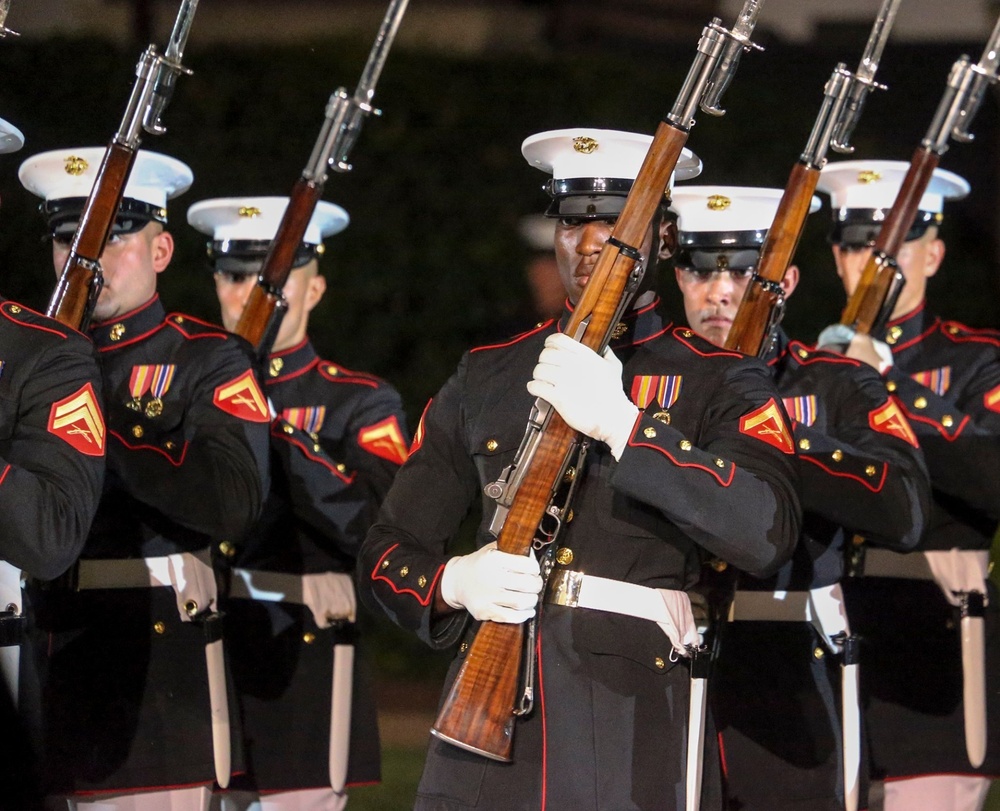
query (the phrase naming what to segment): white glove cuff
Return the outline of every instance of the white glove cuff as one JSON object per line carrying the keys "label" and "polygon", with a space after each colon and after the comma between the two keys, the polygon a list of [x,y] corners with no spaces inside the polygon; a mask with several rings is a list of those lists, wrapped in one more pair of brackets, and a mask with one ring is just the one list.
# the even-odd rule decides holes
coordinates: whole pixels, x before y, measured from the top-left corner
{"label": "white glove cuff", "polygon": [[622,407],[620,416],[616,416],[604,440],[609,447],[612,455],[616,461],[619,461],[634,431],[636,422],[639,418],[640,412],[638,408],[630,402],[626,401]]}
{"label": "white glove cuff", "polygon": [[455,609],[462,609],[465,607],[463,603],[459,601],[454,588],[454,578],[455,576],[454,567],[457,562],[461,560],[461,556],[457,556],[450,559],[446,564],[441,576],[440,587],[441,596],[447,605]]}

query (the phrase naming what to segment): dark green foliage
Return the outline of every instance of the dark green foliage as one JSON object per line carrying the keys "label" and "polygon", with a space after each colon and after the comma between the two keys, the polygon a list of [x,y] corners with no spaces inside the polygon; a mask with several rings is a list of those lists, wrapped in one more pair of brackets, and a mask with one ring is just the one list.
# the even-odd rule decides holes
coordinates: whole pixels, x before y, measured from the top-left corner
{"label": "dark green foliage", "polygon": [[[459,57],[394,50],[375,96],[385,117],[368,121],[353,155],[354,172],[330,177],[325,197],[346,206],[353,220],[347,231],[331,240],[324,266],[331,290],[312,320],[311,331],[322,354],[347,366],[378,372],[400,387],[412,422],[468,347],[533,324],[521,270],[527,254],[514,232],[519,216],[544,208],[543,175],[522,161],[519,143],[532,132],[581,124],[651,132],[671,105],[694,52],[694,42],[659,56],[576,52],[570,55]],[[167,307],[215,320],[218,316],[201,237],[185,224],[187,206],[205,197],[246,194],[287,194],[310,154],[329,94],[340,83],[353,90],[370,43],[366,41],[322,41],[296,48],[271,46],[199,47],[196,27],[187,57],[196,75],[181,78],[166,117],[169,133],[163,138],[146,137],[143,147],[176,155],[194,167],[196,185],[170,209],[178,256],[160,284]],[[43,149],[105,143],[119,124],[138,54],[97,41],[60,40],[48,42],[8,41],[0,49],[0,114],[24,130],[28,144],[22,153],[3,157],[0,168],[2,293],[42,308],[53,286],[47,246],[40,243],[36,201],[15,182],[20,160]],[[818,111],[824,81],[837,60],[856,62],[864,36],[827,54],[772,42],[766,53],[747,55],[725,102],[729,112],[721,121],[701,113],[688,144],[705,160],[705,174],[696,182],[783,186]],[[950,248],[944,271],[931,289],[948,315],[982,326],[997,324],[994,199],[996,104],[988,97],[978,121],[976,144],[954,146],[941,163],[971,178],[975,188],[968,202],[954,206],[945,231]],[[907,158],[926,128],[959,47],[888,47],[880,76],[892,89],[872,98],[857,134],[858,156]],[[791,334],[807,339],[839,314],[843,298],[825,242],[826,213],[813,216],[798,254],[804,277],[785,318]],[[681,317],[670,273],[661,285],[674,314]]]}

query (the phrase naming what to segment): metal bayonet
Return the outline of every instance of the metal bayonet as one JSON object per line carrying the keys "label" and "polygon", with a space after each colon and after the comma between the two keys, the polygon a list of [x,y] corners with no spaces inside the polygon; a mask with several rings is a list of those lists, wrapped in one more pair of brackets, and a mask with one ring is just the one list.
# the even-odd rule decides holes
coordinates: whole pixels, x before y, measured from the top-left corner
{"label": "metal bayonet", "polygon": [[[701,108],[705,113],[720,116],[726,113],[719,105],[722,95],[730,84],[737,68],[741,54],[752,49],[763,50],[761,46],[751,42],[750,37],[757,22],[764,0],[746,0],[731,31],[717,26],[719,32],[728,38],[712,74],[700,104]],[[717,25],[717,19],[712,25]]]}
{"label": "metal bayonet", "polygon": [[9,12],[11,0],[0,0],[0,37],[4,37],[8,35],[19,36],[18,32],[8,29],[5,25],[6,18]]}
{"label": "metal bayonet", "polygon": [[199,0],[183,0],[178,12],[173,29],[163,56],[158,59],[157,72],[151,103],[143,121],[143,128],[152,134],[163,134],[166,130],[161,121],[161,116],[173,94],[176,77],[181,73],[192,73],[182,65],[183,55]]}
{"label": "metal bayonet", "polygon": [[344,87],[338,88],[331,96],[327,106],[325,123],[302,176],[316,183],[325,182],[328,167],[340,172],[350,171],[349,155],[357,140],[365,117],[370,114],[381,115],[380,111],[372,106],[375,88],[409,0],[391,0],[385,15],[354,94],[350,97]]}

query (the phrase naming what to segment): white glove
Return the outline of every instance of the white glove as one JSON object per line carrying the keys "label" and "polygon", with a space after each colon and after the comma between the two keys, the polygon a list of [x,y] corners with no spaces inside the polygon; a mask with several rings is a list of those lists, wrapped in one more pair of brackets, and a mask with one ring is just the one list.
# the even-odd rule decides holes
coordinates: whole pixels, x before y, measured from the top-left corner
{"label": "white glove", "polygon": [[538,562],[533,555],[516,555],[499,551],[495,541],[470,554],[454,557],[446,564],[441,580],[441,596],[448,605],[457,609],[465,608],[476,620],[520,624],[534,616],[538,597],[543,585]]}
{"label": "white glove", "polygon": [[818,348],[843,354],[847,347],[851,342],[856,334],[854,329],[846,325],[837,323],[826,327],[819,335],[816,342]]}
{"label": "white glove", "polygon": [[616,460],[620,459],[631,433],[640,410],[628,399],[622,388],[622,365],[609,347],[602,357],[581,343],[561,333],[556,333],[547,338],[533,373],[533,380],[526,385],[529,393],[550,403],[570,427],[584,434],[607,444]]}

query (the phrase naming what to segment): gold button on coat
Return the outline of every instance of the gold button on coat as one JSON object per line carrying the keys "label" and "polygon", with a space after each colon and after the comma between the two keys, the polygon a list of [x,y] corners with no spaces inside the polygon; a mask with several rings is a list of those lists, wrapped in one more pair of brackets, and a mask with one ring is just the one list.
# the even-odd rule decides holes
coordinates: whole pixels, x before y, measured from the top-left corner
{"label": "gold button on coat", "polygon": [[156,621],[153,626],[155,633],[160,634],[164,634],[166,629],[165,623],[161,621]]}
{"label": "gold button on coat", "polygon": [[813,652],[814,658],[818,660],[824,658],[825,654],[824,650],[820,647],[816,647]]}
{"label": "gold button on coat", "polygon": [[657,432],[655,428],[651,427],[646,427],[643,432],[647,438],[654,438],[657,436]]}
{"label": "gold button on coat", "polygon": [[922,396],[917,398],[914,402],[914,406],[918,409],[922,409],[926,408],[928,403],[926,399]]}
{"label": "gold button on coat", "polygon": [[944,415],[941,420],[942,425],[947,428],[953,427],[954,422],[954,418],[950,415]]}
{"label": "gold button on coat", "polygon": [[654,665],[657,669],[661,670],[665,669],[666,665],[664,659],[660,657],[656,657],[654,661]]}
{"label": "gold button on coat", "polygon": [[876,473],[876,467],[873,465],[868,465],[865,470],[866,475],[870,477],[874,476]]}
{"label": "gold button on coat", "polygon": [[688,440],[682,440],[679,444],[679,448],[683,451],[690,451],[693,447],[691,442]]}
{"label": "gold button on coat", "polygon": [[836,449],[831,455],[833,460],[837,462],[841,461],[843,458],[843,453],[840,449]]}
{"label": "gold button on coat", "polygon": [[427,582],[427,580],[425,576],[421,575],[418,579],[418,586],[422,588],[426,586]]}
{"label": "gold button on coat", "polygon": [[806,451],[810,450],[811,444],[808,439],[803,438],[799,441],[798,445],[801,450]]}
{"label": "gold button on coat", "polygon": [[409,567],[404,565],[400,570],[399,573],[401,577],[406,577],[409,573]]}
{"label": "gold button on coat", "polygon": [[498,442],[494,439],[489,439],[486,443],[487,450],[491,452],[496,450],[498,446]]}
{"label": "gold button on coat", "polygon": [[312,644],[315,640],[315,634],[309,632],[303,633],[303,642],[306,644]]}

